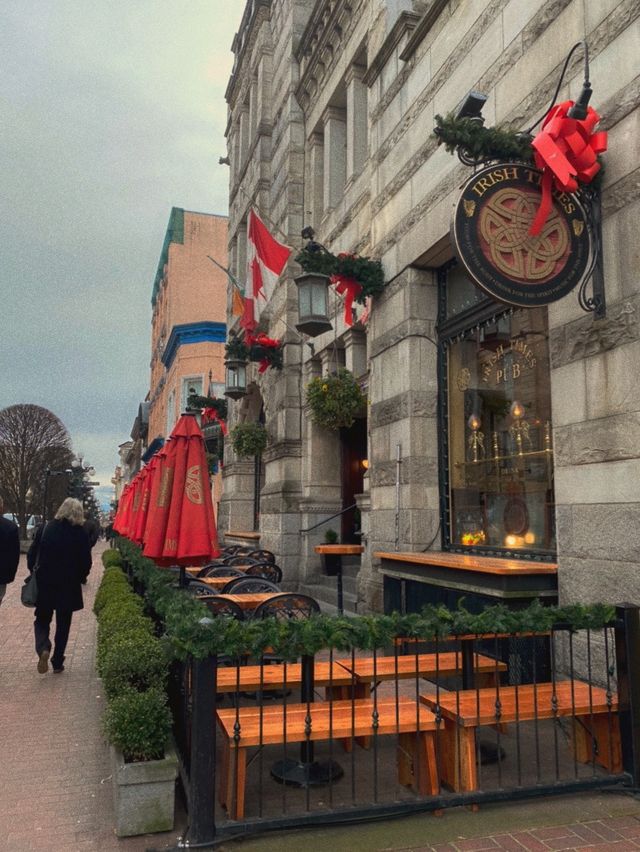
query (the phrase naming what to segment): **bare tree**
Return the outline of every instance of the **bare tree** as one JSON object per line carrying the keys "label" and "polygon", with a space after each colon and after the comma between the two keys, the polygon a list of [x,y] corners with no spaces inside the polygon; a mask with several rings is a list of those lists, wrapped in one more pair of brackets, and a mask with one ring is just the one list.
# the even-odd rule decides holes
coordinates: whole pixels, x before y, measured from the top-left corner
{"label": "bare tree", "polygon": [[[26,526],[29,515],[41,512],[44,508],[44,496],[47,489],[47,470],[62,471],[70,467],[72,458],[71,443],[68,431],[58,417],[46,408],[31,404],[18,404],[0,410],[0,491],[5,501],[5,511],[14,512],[20,527],[21,538],[26,536]],[[48,496],[60,499],[59,487],[51,490]]]}

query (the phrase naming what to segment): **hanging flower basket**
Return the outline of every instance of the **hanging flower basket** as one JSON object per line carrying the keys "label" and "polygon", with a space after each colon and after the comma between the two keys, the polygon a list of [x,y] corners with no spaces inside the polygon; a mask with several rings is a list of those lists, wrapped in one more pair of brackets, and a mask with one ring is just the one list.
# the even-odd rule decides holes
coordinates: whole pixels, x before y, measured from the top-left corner
{"label": "hanging flower basket", "polygon": [[356,416],[366,405],[366,399],[353,375],[349,370],[342,368],[336,373],[326,377],[315,377],[306,388],[306,398],[311,410],[311,415],[313,422],[320,426],[334,430],[344,427],[350,427],[354,423]]}
{"label": "hanging flower basket", "polygon": [[230,437],[233,449],[236,455],[240,458],[248,458],[257,456],[262,454],[267,444],[267,433],[265,428],[262,424],[255,422],[246,422],[236,425],[230,432]]}

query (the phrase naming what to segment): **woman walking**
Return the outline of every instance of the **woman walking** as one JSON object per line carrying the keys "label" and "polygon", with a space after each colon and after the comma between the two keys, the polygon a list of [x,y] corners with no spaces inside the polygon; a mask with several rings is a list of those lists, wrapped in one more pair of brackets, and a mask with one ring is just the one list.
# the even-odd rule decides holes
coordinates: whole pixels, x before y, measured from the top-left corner
{"label": "woman walking", "polygon": [[[86,580],[91,568],[91,551],[86,533],[83,527],[84,519],[82,503],[74,498],[67,498],[62,503],[54,520],[39,528],[27,556],[28,567],[31,572],[37,564],[38,593],[34,625],[35,647],[38,658],[37,671],[42,674],[47,673],[50,655],[54,673],[61,673],[64,669],[64,654],[68,639],[73,612],[83,608],[81,583]],[[56,623],[53,654],[51,656],[50,625],[55,611]]]}

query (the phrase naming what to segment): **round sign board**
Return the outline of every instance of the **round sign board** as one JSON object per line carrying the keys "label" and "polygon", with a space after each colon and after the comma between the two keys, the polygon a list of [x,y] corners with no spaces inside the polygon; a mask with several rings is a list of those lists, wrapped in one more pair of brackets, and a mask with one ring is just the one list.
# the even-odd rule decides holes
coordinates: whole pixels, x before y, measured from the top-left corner
{"label": "round sign board", "polygon": [[581,282],[588,267],[592,249],[590,231],[583,206],[574,194],[554,192],[552,209],[539,234],[531,237],[529,230],[541,202],[541,172],[529,166],[513,163],[498,163],[484,168],[475,174],[464,184],[461,195],[455,207],[451,229],[453,245],[459,260],[474,283],[494,299],[510,305],[532,307],[548,304],[563,297]]}

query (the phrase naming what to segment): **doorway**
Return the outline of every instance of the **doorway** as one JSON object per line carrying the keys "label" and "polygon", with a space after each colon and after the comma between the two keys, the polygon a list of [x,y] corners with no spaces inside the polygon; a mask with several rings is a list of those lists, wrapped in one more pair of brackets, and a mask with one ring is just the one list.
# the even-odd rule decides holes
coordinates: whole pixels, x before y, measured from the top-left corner
{"label": "doorway", "polygon": [[[363,462],[367,457],[367,418],[355,419],[352,427],[340,429],[341,451],[341,468],[342,506],[343,510],[355,503],[355,495],[362,493],[365,469]],[[360,529],[360,514],[358,508],[353,508],[341,515],[341,542],[347,544],[361,544],[360,536],[356,534]]]}

